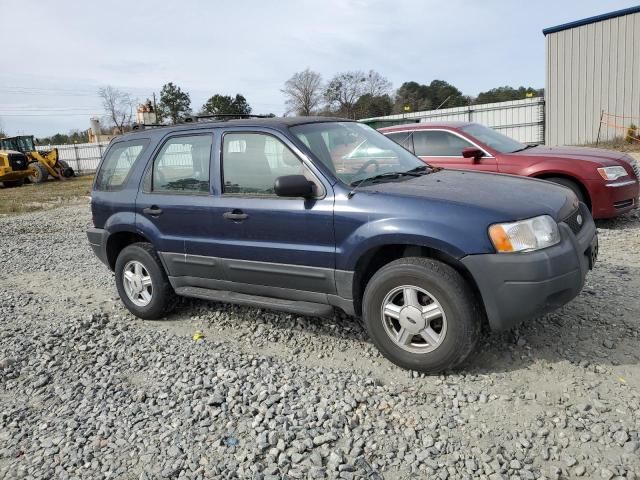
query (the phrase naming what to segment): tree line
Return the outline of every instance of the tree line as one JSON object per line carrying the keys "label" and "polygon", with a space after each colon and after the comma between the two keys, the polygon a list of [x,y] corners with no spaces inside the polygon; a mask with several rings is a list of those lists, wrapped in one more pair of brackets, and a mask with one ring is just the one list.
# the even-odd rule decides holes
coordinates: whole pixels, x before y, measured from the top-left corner
{"label": "tree line", "polygon": [[[285,83],[281,91],[285,96],[286,115],[331,115],[357,119],[400,113],[505,101],[543,95],[543,90],[530,87],[518,87],[502,86],[479,93],[476,97],[465,95],[453,85],[443,80],[436,79],[427,84],[411,81],[404,82],[396,91],[388,79],[376,71],[350,71],[338,73],[325,82],[320,73],[307,69],[294,73]],[[158,123],[168,122],[177,123],[193,114],[190,95],[175,83],[169,82],[162,87],[155,111]],[[134,122],[137,101],[129,94],[109,86],[99,90],[105,112],[112,125],[122,132],[128,129]],[[198,109],[196,114],[222,118],[249,115],[254,111],[245,97],[238,93],[234,96],[218,94],[212,96]],[[146,104],[151,105],[151,101],[147,99]]]}
{"label": "tree line", "polygon": [[[286,115],[327,115],[358,119],[394,114],[522,99],[533,96],[543,96],[543,89],[522,86],[517,88],[506,86],[497,87],[480,93],[475,97],[463,94],[457,87],[443,80],[436,79],[427,84],[414,81],[403,82],[396,90],[386,77],[375,70],[339,72],[325,82],[320,73],[308,68],[292,75],[284,84],[281,90],[285,99]],[[106,86],[98,90],[107,122],[120,133],[130,130],[136,121],[136,111],[140,101],[129,93],[111,86]],[[190,94],[174,83],[169,81],[161,88],[157,104],[148,99],[144,103],[150,108],[155,108],[157,123],[177,123],[194,114]],[[249,115],[254,111],[243,94],[230,95],[214,94],[197,109],[195,114],[221,118]],[[86,131],[71,130],[68,134],[59,133],[50,137],[38,139],[39,143],[61,144],[68,143],[83,143],[88,141]],[[107,128],[104,133],[112,131]]]}
{"label": "tree line", "polygon": [[357,119],[381,116],[397,113],[410,112],[514,100],[535,96],[543,96],[543,90],[530,87],[515,88],[508,86],[497,87],[480,93],[475,97],[465,95],[453,85],[443,80],[434,80],[427,84],[421,84],[415,81],[404,82],[396,91],[392,90],[392,83],[378,72],[351,71],[338,73],[325,83],[320,73],[308,69],[294,73],[286,82],[282,90],[287,108],[287,114],[306,116],[315,114],[326,115],[335,115]]}
{"label": "tree line", "polygon": [[[98,94],[101,99],[105,114],[109,121],[118,131],[123,132],[129,129],[136,120],[135,116],[139,100],[128,93],[110,86],[98,89]],[[159,97],[159,102],[155,106],[156,122],[161,123],[166,122],[177,123],[193,114],[190,95],[171,81],[162,87]],[[210,97],[197,111],[197,115],[219,116],[224,117],[231,115],[249,115],[253,110],[244,96],[238,93],[234,96],[216,94]],[[143,104],[153,110],[155,104],[148,98]]]}

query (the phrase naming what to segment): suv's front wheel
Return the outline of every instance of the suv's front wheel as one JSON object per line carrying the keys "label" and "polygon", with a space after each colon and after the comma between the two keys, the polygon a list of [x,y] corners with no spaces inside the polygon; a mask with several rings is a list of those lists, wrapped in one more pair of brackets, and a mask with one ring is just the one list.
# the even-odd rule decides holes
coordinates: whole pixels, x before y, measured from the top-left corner
{"label": "suv's front wheel", "polygon": [[124,248],[117,257],[115,268],[116,283],[119,296],[128,310],[136,316],[145,319],[158,319],[164,317],[175,307],[177,297],[171,286],[157,253],[151,244],[142,242],[130,245]]}
{"label": "suv's front wheel", "polygon": [[481,314],[472,291],[462,276],[447,264],[425,258],[412,257],[399,259],[381,268],[371,279],[366,287],[363,302],[363,316],[368,332],[374,343],[384,356],[401,367],[426,373],[435,373],[457,366],[466,359],[473,350],[479,338]]}

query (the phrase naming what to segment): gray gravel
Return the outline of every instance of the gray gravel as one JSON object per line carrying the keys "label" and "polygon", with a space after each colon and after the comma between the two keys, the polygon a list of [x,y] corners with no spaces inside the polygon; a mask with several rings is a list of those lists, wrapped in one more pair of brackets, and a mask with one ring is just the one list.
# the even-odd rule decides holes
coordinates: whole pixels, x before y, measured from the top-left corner
{"label": "gray gravel", "polygon": [[[491,335],[481,343],[479,355],[462,371],[429,378],[393,367],[376,352],[357,321],[340,315],[330,321],[186,299],[166,321],[144,322],[129,315],[119,303],[112,276],[90,252],[83,232],[90,220],[86,204],[44,212],[0,218],[0,451],[0,478],[92,479],[219,478],[279,479],[284,478],[400,479],[413,478],[549,479],[564,478],[635,478],[640,475],[640,296],[640,219],[637,214],[599,224],[601,258],[581,296],[567,306],[508,333]],[[194,342],[193,333],[200,330],[205,339]]]}

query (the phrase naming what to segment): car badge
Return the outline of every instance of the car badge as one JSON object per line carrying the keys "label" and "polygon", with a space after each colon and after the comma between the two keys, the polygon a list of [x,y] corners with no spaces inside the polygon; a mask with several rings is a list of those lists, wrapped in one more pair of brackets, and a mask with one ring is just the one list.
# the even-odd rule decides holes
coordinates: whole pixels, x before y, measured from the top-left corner
{"label": "car badge", "polygon": [[576,218],[576,220],[578,224],[578,225],[582,225],[583,221],[583,217],[579,214]]}

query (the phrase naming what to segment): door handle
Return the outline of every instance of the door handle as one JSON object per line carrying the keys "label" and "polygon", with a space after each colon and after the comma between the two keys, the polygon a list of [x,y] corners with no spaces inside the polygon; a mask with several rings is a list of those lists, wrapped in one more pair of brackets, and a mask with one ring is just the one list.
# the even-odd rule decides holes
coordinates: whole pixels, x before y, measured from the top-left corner
{"label": "door handle", "polygon": [[152,207],[144,208],[142,213],[152,216],[158,216],[162,213],[162,209],[155,205],[150,206]]}
{"label": "door handle", "polygon": [[243,212],[239,209],[235,209],[227,213],[226,211],[223,215],[224,219],[235,221],[240,221],[244,220],[248,218],[248,215]]}

